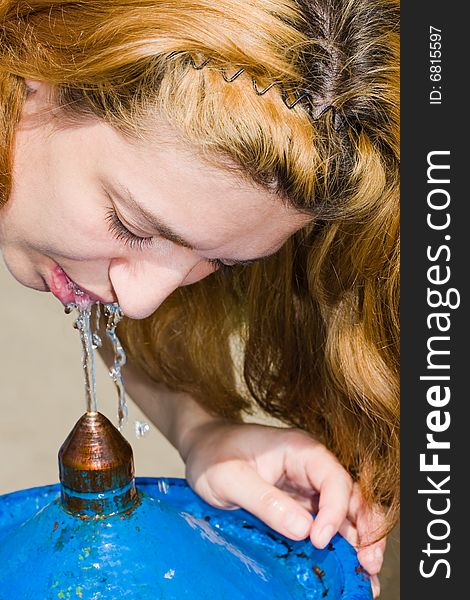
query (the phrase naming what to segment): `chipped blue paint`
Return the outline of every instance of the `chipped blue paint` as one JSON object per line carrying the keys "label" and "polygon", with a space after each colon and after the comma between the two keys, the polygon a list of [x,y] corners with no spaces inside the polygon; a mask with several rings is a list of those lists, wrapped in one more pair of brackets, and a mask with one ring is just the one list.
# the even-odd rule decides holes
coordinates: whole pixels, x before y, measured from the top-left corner
{"label": "chipped blue paint", "polygon": [[60,485],[39,487],[0,496],[0,600],[58,599],[111,600],[126,598],[137,600],[175,600],[215,598],[219,600],[301,600],[372,600],[368,577],[359,566],[354,549],[338,534],[325,550],[319,551],[307,541],[293,542],[275,532],[244,510],[224,511],[211,507],[194,494],[185,481],[180,479],[136,478],[141,503],[131,512],[98,519],[81,519],[65,512],[60,505]]}

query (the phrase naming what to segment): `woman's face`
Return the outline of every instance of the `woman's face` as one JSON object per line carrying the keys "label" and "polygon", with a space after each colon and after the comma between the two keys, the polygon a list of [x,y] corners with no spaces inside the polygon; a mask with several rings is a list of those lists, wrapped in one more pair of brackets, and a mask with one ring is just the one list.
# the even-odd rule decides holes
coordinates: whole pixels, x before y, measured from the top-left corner
{"label": "woman's face", "polygon": [[258,259],[275,253],[292,234],[308,222],[307,217],[286,206],[274,194],[243,181],[233,173],[210,167],[193,153],[162,123],[153,140],[130,141],[103,122],[86,122],[82,126],[58,127],[53,119],[37,116],[48,104],[49,90],[44,84],[33,84],[34,92],[28,97],[17,133],[13,170],[13,190],[8,202],[0,211],[0,246],[7,266],[16,279],[28,287],[43,291],[52,291],[64,303],[69,302],[71,281],[93,298],[106,302],[118,301],[125,315],[134,318],[143,318],[151,314],[173,290],[180,286],[192,284],[211,274],[220,262],[230,265]]}

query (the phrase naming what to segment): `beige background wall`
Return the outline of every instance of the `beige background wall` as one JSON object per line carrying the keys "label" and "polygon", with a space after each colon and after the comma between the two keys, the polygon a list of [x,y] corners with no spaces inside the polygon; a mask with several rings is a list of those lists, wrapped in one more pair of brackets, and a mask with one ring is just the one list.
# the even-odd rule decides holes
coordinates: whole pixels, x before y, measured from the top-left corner
{"label": "beige background wall", "polygon": [[[0,494],[20,489],[54,483],[58,481],[57,453],[60,446],[77,420],[85,412],[85,405],[80,344],[77,332],[73,328],[73,315],[65,315],[61,303],[51,295],[27,289],[17,283],[10,275],[0,258]],[[184,476],[184,466],[178,454],[151,423],[149,434],[138,440],[134,433],[134,420],[146,420],[138,408],[129,400],[129,421],[123,432],[133,448],[137,476]],[[113,423],[117,425],[117,399],[114,386],[99,358],[96,364],[98,407]],[[392,541],[389,545],[381,578],[383,591],[381,600],[395,600],[399,599],[398,584],[398,543]]]}

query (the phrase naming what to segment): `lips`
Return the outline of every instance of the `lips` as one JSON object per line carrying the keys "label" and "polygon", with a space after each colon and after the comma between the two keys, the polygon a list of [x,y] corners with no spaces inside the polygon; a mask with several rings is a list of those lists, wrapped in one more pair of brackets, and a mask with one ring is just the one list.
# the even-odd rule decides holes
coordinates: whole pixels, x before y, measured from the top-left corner
{"label": "lips", "polygon": [[86,309],[96,302],[101,302],[106,303],[106,301],[87,291],[78,286],[65,272],[58,264],[53,270],[48,284],[51,292],[65,305],[73,303],[82,309]]}

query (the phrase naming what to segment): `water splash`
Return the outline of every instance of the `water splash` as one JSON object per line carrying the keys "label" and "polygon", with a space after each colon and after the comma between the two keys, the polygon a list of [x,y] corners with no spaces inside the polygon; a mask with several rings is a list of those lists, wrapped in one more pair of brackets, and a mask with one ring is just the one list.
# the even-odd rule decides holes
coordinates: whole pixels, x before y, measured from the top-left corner
{"label": "water splash", "polygon": [[118,324],[124,316],[118,304],[106,304],[104,307],[104,312],[107,319],[106,330],[106,334],[112,344],[114,353],[114,362],[109,372],[112,379],[116,386],[118,393],[118,429],[121,431],[128,419],[128,410],[123,379],[121,370],[126,362],[126,355],[124,350],[116,333],[116,328]]}

